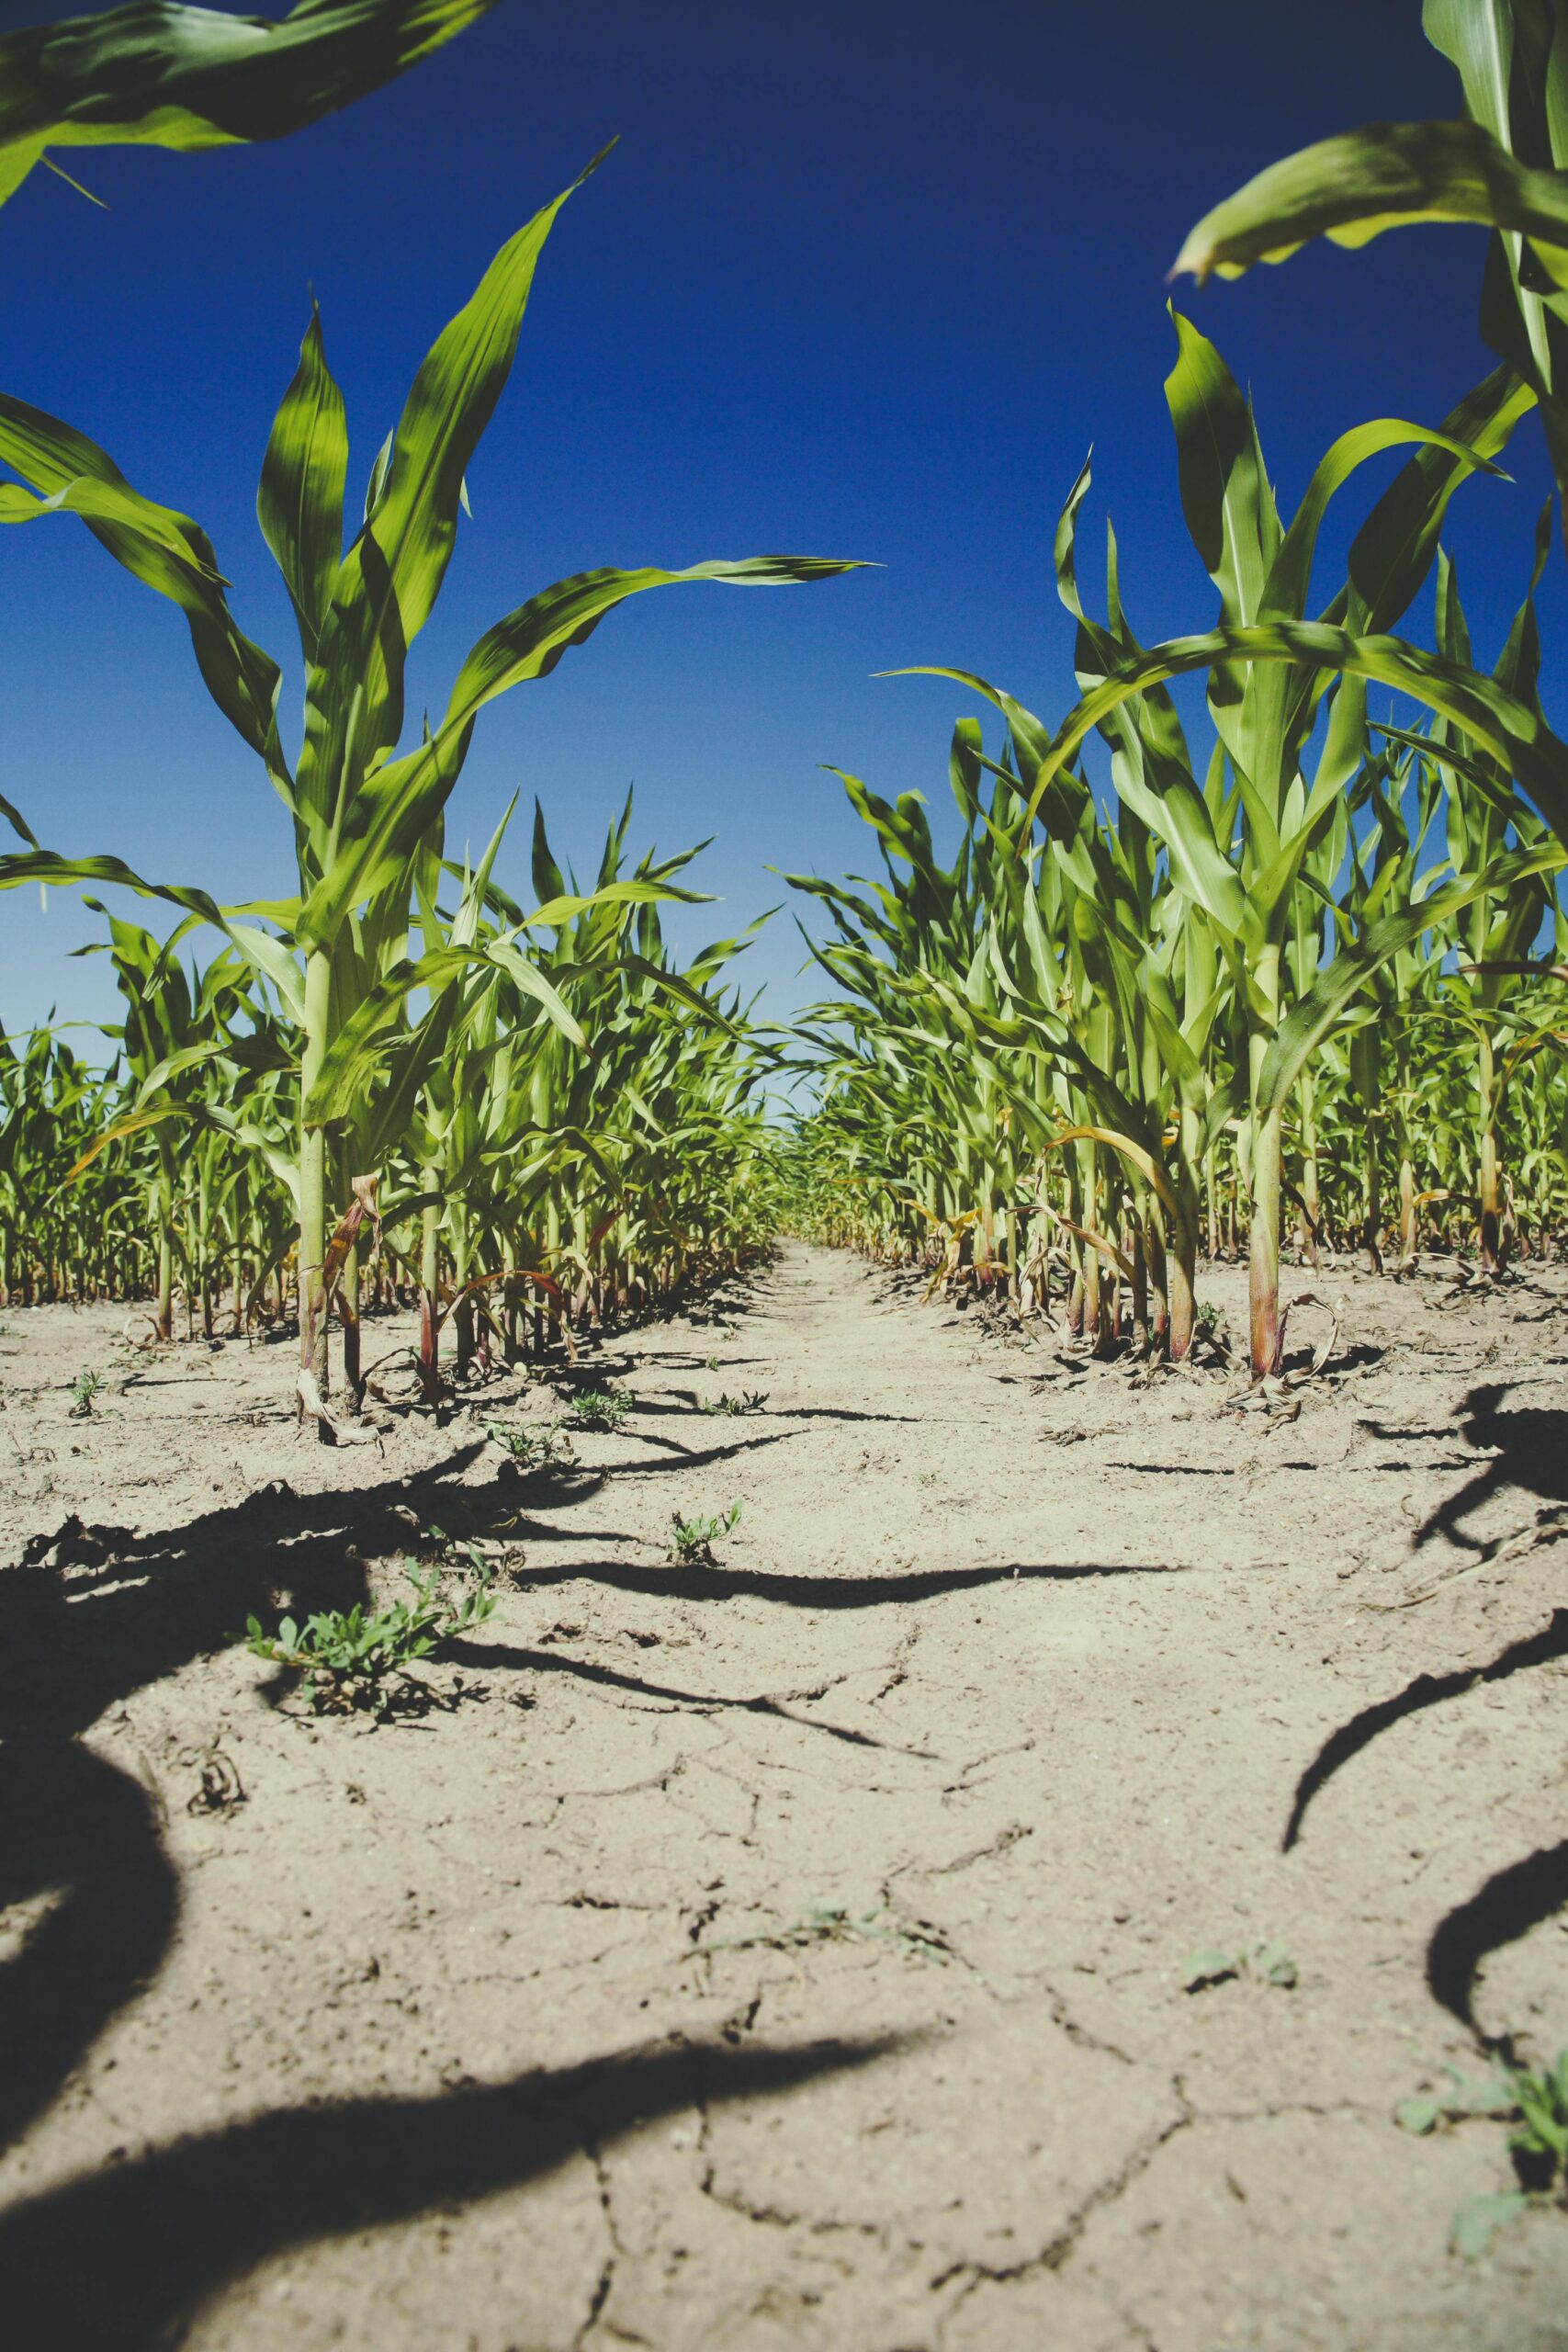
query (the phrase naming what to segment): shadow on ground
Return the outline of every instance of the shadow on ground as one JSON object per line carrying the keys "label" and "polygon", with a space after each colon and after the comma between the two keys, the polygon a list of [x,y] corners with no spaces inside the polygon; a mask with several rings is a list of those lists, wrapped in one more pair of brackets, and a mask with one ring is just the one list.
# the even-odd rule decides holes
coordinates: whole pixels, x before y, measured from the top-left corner
{"label": "shadow on ground", "polygon": [[1448,1914],[1434,1933],[1427,1951],[1427,1983],[1434,1997],[1488,2048],[1508,2055],[1511,2041],[1509,2033],[1488,2034],[1478,2025],[1473,2007],[1477,1975],[1488,1954],[1519,1939],[1568,1905],[1568,1842],[1540,1849],[1491,1875],[1473,1895]]}
{"label": "shadow on ground", "polygon": [[[162,1965],[177,1922],[180,1898],[152,1796],[136,1778],[82,1745],[78,1736],[118,1701],[235,1639],[250,1612],[268,1611],[283,1589],[300,1611],[347,1608],[367,1596],[367,1562],[353,1546],[390,1553],[410,1544],[409,1510],[457,1515],[448,1480],[477,1455],[479,1445],[460,1451],[428,1477],[396,1478],[375,1489],[300,1497],[276,1487],[168,1532],[143,1535],[73,1521],[28,1548],[46,1555],[0,1573],[0,1911],[36,1905],[17,1949],[0,1967],[0,2139],[13,2140],[48,2106],[96,2037]],[[87,2341],[60,2330],[50,2342]],[[511,1492],[498,1481],[497,1505]]]}
{"label": "shadow on ground", "polygon": [[[1472,1387],[1463,1400],[1461,1435],[1469,1447],[1492,1455],[1458,1491],[1437,1507],[1415,1532],[1412,1546],[1418,1550],[1440,1537],[1483,1560],[1493,1558],[1508,1538],[1481,1539],[1466,1531],[1462,1523],[1507,1488],[1537,1497],[1549,1507],[1546,1516],[1557,1519],[1568,1499],[1568,1418],[1562,1411],[1528,1407],[1504,1409],[1504,1402],[1517,1383],[1493,1383]],[[1423,1437],[1452,1441],[1452,1430],[1395,1430],[1370,1420],[1365,1426],[1387,1442]]]}
{"label": "shadow on ground", "polygon": [[1458,1697],[1477,1687],[1505,1679],[1518,1671],[1568,1657],[1568,1610],[1557,1609],[1540,1632],[1512,1644],[1483,1668],[1459,1669],[1444,1675],[1422,1674],[1393,1697],[1365,1708],[1330,1736],[1300,1779],[1282,1840],[1282,1850],[1289,1852],[1299,1838],[1308,1805],[1337,1771],[1382,1733],[1429,1706]]}
{"label": "shadow on ground", "polygon": [[[464,2088],[428,2098],[373,2098],[273,2113],[157,2149],[26,2201],[0,2217],[0,2290],[5,2299],[6,2341],[17,2352],[59,2352],[71,2346],[100,2352],[149,2352],[178,2341],[199,2307],[261,2262],[288,2248],[475,2200],[544,2177],[570,2159],[677,2110],[747,2097],[768,2096],[890,2053],[902,2045],[887,2039],[742,2051],[688,2045],[629,2051],[575,2069],[536,2071],[495,2086]],[[584,2278],[584,2324],[594,2279]]]}
{"label": "shadow on ground", "polygon": [[[1473,1894],[1445,1916],[1429,1939],[1425,1974],[1431,1996],[1487,2048],[1511,2055],[1509,2033],[1487,2034],[1474,2013],[1476,1981],[1488,1954],[1520,1939],[1568,1905],[1568,1841],[1536,1851],[1492,1874]],[[1555,1663],[1568,1656],[1568,1610],[1556,1609],[1540,1632],[1511,1644],[1483,1667],[1418,1676],[1400,1692],[1360,1711],[1325,1741],[1299,1780],[1280,1845],[1287,1853],[1298,1843],[1309,1805],[1336,1773],[1384,1732],[1422,1711],[1531,1668]]]}

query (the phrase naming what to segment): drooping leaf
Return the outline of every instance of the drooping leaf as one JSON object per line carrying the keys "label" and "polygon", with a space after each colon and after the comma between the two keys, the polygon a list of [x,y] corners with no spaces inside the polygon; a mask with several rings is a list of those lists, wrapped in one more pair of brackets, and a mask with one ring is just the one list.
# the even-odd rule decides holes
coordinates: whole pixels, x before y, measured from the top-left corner
{"label": "drooping leaf", "polygon": [[1270,165],[1211,210],[1188,232],[1171,273],[1235,277],[1258,262],[1280,262],[1319,235],[1343,246],[1359,247],[1388,229],[1428,222],[1470,222],[1529,237],[1547,276],[1558,289],[1568,288],[1568,175],[1529,169],[1506,152],[1487,129],[1472,121],[1374,122],[1314,144]]}
{"label": "drooping leaf", "polygon": [[633,595],[661,585],[708,582],[740,586],[778,585],[818,580],[859,567],[847,560],[778,556],[704,562],[682,571],[604,570],[575,576],[545,590],[486,633],[471,650],[462,666],[441,725],[428,741],[402,758],[381,765],[364,783],[353,811],[354,836],[345,842],[301,910],[299,935],[308,944],[329,943],[354,907],[375,892],[405,857],[452,790],[478,711],[488,702],[518,684],[547,676],[569,649],[584,643],[607,614]]}
{"label": "drooping leaf", "polygon": [[125,6],[0,35],[0,203],[52,147],[133,143],[188,151],[286,136],[366,95],[419,61],[496,5],[494,0],[305,0],[276,22],[164,0],[128,0]]}
{"label": "drooping leaf", "polygon": [[278,774],[285,773],[275,718],[280,675],[276,663],[239,630],[230,613],[213,550],[206,535],[192,520],[140,495],[104,451],[85,435],[30,405],[0,394],[0,461],[11,466],[38,494],[39,503],[28,515],[18,512],[13,485],[8,521],[51,513],[78,511],[94,537],[131,575],[180,606],[186,616],[196,656],[210,695],[244,741]]}
{"label": "drooping leaf", "polygon": [[1333,1031],[1344,1010],[1393,956],[1450,915],[1483,895],[1503,897],[1529,876],[1562,867],[1562,854],[1526,852],[1501,858],[1478,874],[1459,876],[1412,905],[1372,923],[1359,939],[1340,942],[1335,956],[1294,1004],[1274,1037],[1259,1074],[1257,1102],[1259,1112],[1282,1108],[1309,1057]]}
{"label": "drooping leaf", "polygon": [[1560,839],[1568,845],[1568,746],[1554,735],[1541,716],[1506,694],[1494,681],[1387,635],[1363,636],[1324,623],[1290,623],[1278,620],[1250,628],[1221,628],[1156,647],[1085,695],[1048,745],[1030,799],[1031,819],[1055,778],[1089,732],[1119,704],[1155,683],[1224,662],[1293,662],[1387,684],[1454,721],[1506,764]]}

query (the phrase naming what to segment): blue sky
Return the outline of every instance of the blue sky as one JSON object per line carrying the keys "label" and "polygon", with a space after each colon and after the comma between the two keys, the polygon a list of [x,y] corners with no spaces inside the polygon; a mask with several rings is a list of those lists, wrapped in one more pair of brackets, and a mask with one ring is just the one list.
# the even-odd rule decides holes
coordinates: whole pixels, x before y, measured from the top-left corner
{"label": "blue sky", "polygon": [[[1057,509],[1091,441],[1097,483],[1080,528],[1086,576],[1106,508],[1115,515],[1130,617],[1145,640],[1209,624],[1214,599],[1183,528],[1161,382],[1172,355],[1164,274],[1189,223],[1243,177],[1291,147],[1373,116],[1457,112],[1451,76],[1420,37],[1417,0],[1319,0],[1310,12],[1215,0],[1070,10],[1041,0],[504,0],[494,15],[399,84],[288,142],[194,158],[85,150],[80,174],[111,209],[96,210],[41,170],[0,213],[6,302],[0,383],[97,437],[141,490],[199,518],[213,535],[242,625],[283,659],[295,644],[287,605],[254,520],[259,460],[316,290],[353,429],[358,484],[425,348],[505,238],[615,132],[618,151],[566,209],[542,260],[513,379],[469,476],[474,513],[414,662],[410,708],[440,704],[467,645],[495,617],[554,578],[601,563],[671,563],[776,549],[865,557],[884,568],[804,591],[665,591],[613,616],[585,650],[484,714],[448,821],[448,843],[484,840],[514,788],[525,797],[502,878],[527,894],[527,801],[541,797],[558,852],[589,864],[612,808],[635,782],[639,841],[718,837],[694,876],[725,901],[682,924],[689,941],[736,928],[785,895],[768,865],[842,874],[870,855],[827,761],[886,793],[921,788],[946,822],[946,741],[964,698],[943,683],[873,679],[896,664],[942,661],[991,676],[1049,720],[1071,703],[1071,626],[1055,599],[1050,548]],[[285,890],[292,871],[288,820],[254,763],[205,697],[178,613],[120,573],[73,521],[8,532],[0,547],[1,786],[52,847],[117,853],[148,873],[238,899]],[[1291,504],[1327,441],[1371,415],[1435,422],[1490,363],[1474,329],[1483,239],[1468,231],[1390,235],[1357,256],[1325,249],[1179,300],[1254,390],[1269,469]],[[68,959],[96,925],[67,892],[0,898],[0,1022],[108,1015],[113,984],[102,958]],[[1546,469],[1533,420],[1515,442],[1514,482],[1468,484],[1450,530],[1479,653],[1489,662],[1524,583]],[[817,992],[784,916],[746,962],[780,1015]],[[1394,459],[1359,476],[1324,544],[1324,599],[1333,561]],[[1567,615],[1559,559],[1542,594],[1549,690]],[[75,13],[81,1],[0,0],[0,24]]]}

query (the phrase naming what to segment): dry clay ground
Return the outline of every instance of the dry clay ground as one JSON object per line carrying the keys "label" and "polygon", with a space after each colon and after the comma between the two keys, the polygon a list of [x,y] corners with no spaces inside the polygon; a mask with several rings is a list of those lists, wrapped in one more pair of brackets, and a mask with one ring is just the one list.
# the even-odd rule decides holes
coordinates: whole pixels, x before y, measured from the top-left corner
{"label": "dry clay ground", "polygon": [[[1426,2141],[1393,2128],[1393,2106],[1505,2030],[1539,2057],[1568,2039],[1568,1598],[1565,1283],[1551,1272],[1453,1303],[1444,1281],[1320,1280],[1348,1306],[1338,1357],[1290,1421],[1226,1412],[1221,1374],[1154,1380],[995,1339],[852,1260],[795,1248],[711,1312],[606,1344],[579,1373],[636,1396],[623,1429],[581,1440],[579,1472],[518,1479],[482,1422],[544,1427],[562,1397],[511,1377],[434,1424],[398,1415],[378,1442],[331,1451],[290,1432],[288,1347],[191,1345],[138,1359],[118,1313],[11,1312],[0,1341],[2,1692],[0,2307],[11,2352],[28,2347],[648,2347],[876,2352],[1435,2352],[1568,2346],[1568,2215],[1532,2214],[1471,2267],[1446,2249],[1454,2206],[1511,2181],[1501,2126],[1482,2120]],[[388,1589],[422,1524],[511,1545],[494,1618],[426,1679],[432,1703],[386,1725],[312,1717],[234,1638],[247,1615]],[[1299,1978],[1181,1989],[1187,1957],[1284,1940]],[[668,1521],[740,1500],[745,1515],[710,1568],[666,1564]],[[90,1419],[70,1419],[67,1383],[87,1365],[110,1375]],[[700,1407],[750,1389],[767,1407],[734,1419]],[[1240,1276],[1210,1281],[1235,1315]]]}

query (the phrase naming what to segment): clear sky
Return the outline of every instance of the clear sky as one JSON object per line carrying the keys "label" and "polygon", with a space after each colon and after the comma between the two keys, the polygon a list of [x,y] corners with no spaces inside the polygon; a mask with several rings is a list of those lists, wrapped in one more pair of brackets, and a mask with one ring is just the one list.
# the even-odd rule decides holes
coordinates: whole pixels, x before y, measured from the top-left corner
{"label": "clear sky", "polygon": [[[254,520],[259,460],[316,290],[355,436],[354,494],[423,353],[503,240],[615,132],[623,144],[564,213],[541,263],[512,382],[468,478],[474,513],[412,667],[410,709],[442,705],[457,661],[484,626],[553,579],[588,567],[782,550],[871,558],[884,569],[784,593],[681,590],[638,599],[555,673],[485,712],[448,820],[448,844],[484,839],[514,787],[525,795],[503,879],[526,895],[528,799],[541,797],[559,851],[588,864],[612,805],[636,783],[638,838],[668,847],[716,834],[695,876],[726,902],[682,928],[688,941],[735,928],[784,895],[769,865],[840,875],[870,853],[824,762],[850,768],[884,794],[919,787],[947,820],[946,742],[964,699],[940,681],[874,682],[874,671],[940,661],[988,674],[1051,721],[1072,701],[1071,625],[1055,598],[1050,550],[1056,512],[1091,441],[1097,479],[1079,548],[1114,514],[1130,618],[1145,640],[1210,624],[1214,598],[1183,529],[1161,382],[1172,352],[1164,274],[1190,222],[1242,178],[1290,148],[1371,117],[1458,112],[1451,75],[1420,37],[1418,0],[1185,0],[1067,8],[1050,0],[504,0],[492,16],[395,85],[288,142],[193,158],[120,149],[70,156],[107,212],[39,170],[0,214],[0,385],[90,432],[145,492],[197,516],[214,537],[240,624],[283,659],[296,645],[287,605]],[[123,575],[70,519],[7,532],[0,548],[1,786],[53,848],[117,853],[151,875],[242,899],[290,886],[288,824],[257,765],[205,697],[178,612]],[[1377,414],[1435,423],[1490,363],[1475,331],[1480,233],[1434,230],[1390,235],[1357,256],[1328,248],[1179,299],[1254,390],[1269,469],[1291,504],[1333,435]],[[1469,483],[1450,530],[1480,655],[1489,663],[1524,582],[1546,470],[1533,419],[1515,442],[1514,483]],[[113,985],[103,959],[68,960],[96,924],[65,892],[0,897],[0,1021],[108,1014]],[[781,1013],[817,992],[784,916],[747,962]],[[1397,459],[1359,476],[1325,542],[1324,601],[1351,526]],[[1560,557],[1543,592],[1549,701],[1567,616]],[[0,0],[0,26],[78,12],[45,0]],[[288,667],[285,740],[297,724],[298,669]]]}

